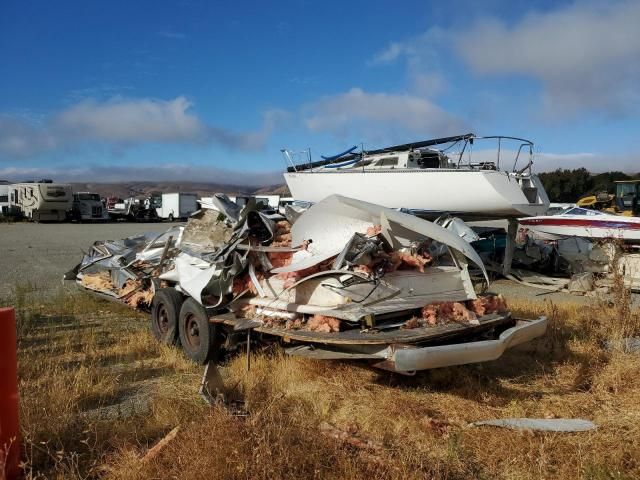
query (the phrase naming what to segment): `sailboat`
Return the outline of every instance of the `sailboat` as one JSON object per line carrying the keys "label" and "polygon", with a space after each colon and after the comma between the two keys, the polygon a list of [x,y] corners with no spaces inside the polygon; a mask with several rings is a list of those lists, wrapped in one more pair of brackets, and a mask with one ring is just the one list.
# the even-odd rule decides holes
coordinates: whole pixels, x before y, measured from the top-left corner
{"label": "sailboat", "polygon": [[[288,164],[284,177],[293,197],[299,201],[315,203],[332,194],[337,194],[388,207],[400,209],[428,218],[447,213],[467,219],[513,218],[545,214],[549,204],[549,199],[540,180],[531,170],[533,162],[533,143],[526,139],[503,136],[480,137],[470,133],[462,135],[434,139],[370,150],[352,148],[340,154],[312,161],[309,151],[304,151],[302,162],[300,153],[285,149],[281,150]],[[473,147],[480,141],[497,141],[497,155],[487,160],[486,149],[476,152],[482,161],[474,161]],[[527,157],[522,167],[517,169],[522,157]],[[517,149],[505,148],[515,143]],[[504,168],[508,160],[510,168]]]}

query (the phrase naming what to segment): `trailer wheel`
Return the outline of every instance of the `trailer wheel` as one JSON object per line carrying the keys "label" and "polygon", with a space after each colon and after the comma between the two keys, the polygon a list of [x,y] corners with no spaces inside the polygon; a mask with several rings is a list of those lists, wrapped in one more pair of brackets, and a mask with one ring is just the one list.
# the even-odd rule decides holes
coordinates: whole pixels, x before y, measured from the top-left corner
{"label": "trailer wheel", "polygon": [[178,319],[183,300],[182,294],[173,288],[163,288],[156,291],[152,301],[151,310],[151,330],[154,337],[162,343],[169,345],[176,345],[178,338]]}
{"label": "trailer wheel", "polygon": [[216,360],[221,349],[222,337],[215,324],[210,323],[206,310],[192,298],[188,298],[183,304],[179,316],[179,331],[180,341],[186,355],[192,360],[200,364],[204,364],[209,360]]}
{"label": "trailer wheel", "polygon": [[170,213],[168,217],[168,221],[170,222],[174,222],[174,217],[173,213]]}

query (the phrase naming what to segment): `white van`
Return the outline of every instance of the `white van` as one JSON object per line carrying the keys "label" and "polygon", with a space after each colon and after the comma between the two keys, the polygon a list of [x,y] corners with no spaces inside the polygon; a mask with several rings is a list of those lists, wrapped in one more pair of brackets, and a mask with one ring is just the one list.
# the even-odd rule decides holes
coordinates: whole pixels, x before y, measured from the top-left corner
{"label": "white van", "polygon": [[158,218],[162,219],[166,219],[170,221],[179,220],[184,220],[199,209],[197,201],[197,194],[193,193],[162,193],[151,198],[151,206],[154,207]]}

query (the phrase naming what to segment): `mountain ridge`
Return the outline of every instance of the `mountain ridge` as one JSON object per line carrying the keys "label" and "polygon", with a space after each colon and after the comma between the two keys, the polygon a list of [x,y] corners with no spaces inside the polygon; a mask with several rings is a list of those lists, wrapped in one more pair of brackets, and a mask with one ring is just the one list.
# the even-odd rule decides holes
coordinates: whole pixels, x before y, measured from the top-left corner
{"label": "mountain ridge", "polygon": [[154,192],[167,193],[174,192],[195,193],[201,196],[210,196],[216,193],[224,193],[230,195],[279,194],[283,196],[290,196],[287,186],[283,184],[267,185],[260,187],[253,187],[212,182],[198,182],[176,181],[154,182],[132,181],[130,182],[111,182],[107,183],[97,182],[69,182],[74,192],[88,192],[97,193],[104,197],[116,197],[123,198],[140,195],[148,195]]}

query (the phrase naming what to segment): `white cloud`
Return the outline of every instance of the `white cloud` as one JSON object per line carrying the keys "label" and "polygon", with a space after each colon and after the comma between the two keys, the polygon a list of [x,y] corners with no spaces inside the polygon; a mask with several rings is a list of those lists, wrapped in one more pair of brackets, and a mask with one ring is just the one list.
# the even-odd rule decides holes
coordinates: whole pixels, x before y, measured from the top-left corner
{"label": "white cloud", "polygon": [[413,70],[433,72],[434,68],[438,68],[441,50],[445,46],[451,41],[450,32],[438,26],[435,26],[418,35],[403,41],[398,41],[392,42],[382,50],[374,55],[367,63],[372,66],[390,64],[402,59],[406,59],[408,64]]}
{"label": "white cloud", "polygon": [[151,182],[174,181],[187,181],[221,183],[230,185],[257,186],[275,185],[285,183],[281,171],[254,171],[249,175],[244,171],[224,169],[214,167],[183,164],[166,163],[154,165],[152,169],[148,166],[127,166],[119,165],[80,167],[65,165],[50,167],[14,167],[0,168],[0,178],[16,182],[33,179],[51,178],[58,182],[93,182],[110,183],[130,181],[147,181]]}
{"label": "white cloud", "polygon": [[447,90],[449,86],[444,76],[438,72],[431,72],[429,73],[415,73],[412,77],[413,84],[412,86],[414,91],[418,94],[431,98],[439,95]]}
{"label": "white cloud", "polygon": [[404,94],[370,93],[358,88],[353,88],[347,92],[322,98],[316,102],[305,107],[305,124],[312,132],[328,132],[341,136],[351,132],[370,138],[381,138],[388,134],[408,132],[418,133],[422,136],[435,136],[458,133],[464,129],[464,122],[425,98]]}
{"label": "white cloud", "polygon": [[634,174],[640,172],[640,155],[635,153],[623,154],[591,153],[571,153],[567,154],[545,153],[540,153],[535,156],[534,163],[536,171],[552,171],[559,168],[566,169],[572,169],[585,168],[593,173],[599,173],[611,171],[621,171]]}
{"label": "white cloud", "polygon": [[640,37],[637,30],[640,20],[640,1],[603,3],[578,3],[566,8],[544,13],[529,14],[511,27],[496,19],[483,20],[468,30],[457,34],[455,43],[458,53],[475,72],[486,76],[515,74],[534,77],[543,84],[545,105],[555,112],[572,113],[586,108],[603,109],[614,112],[636,107],[640,98]]}
{"label": "white cloud", "polygon": [[204,140],[206,136],[206,128],[196,116],[187,111],[192,105],[184,96],[167,101],[146,99],[120,100],[104,103],[88,100],[74,106],[58,114],[53,120],[52,130],[63,135],[72,135],[80,139],[93,139],[107,142],[122,143],[141,143],[145,142],[176,143]]}
{"label": "white cloud", "polygon": [[368,63],[371,65],[378,65],[385,64],[393,62],[403,55],[407,53],[407,44],[399,42],[393,42],[376,54]]}
{"label": "white cloud", "polygon": [[118,148],[148,143],[173,144],[203,144],[216,143],[232,149],[245,150],[260,150],[278,122],[286,116],[286,112],[275,110],[263,113],[263,124],[258,130],[250,132],[236,132],[220,127],[208,125],[191,111],[192,103],[183,96],[170,100],[116,98],[105,102],[90,100],[83,101],[45,119],[38,125],[34,125],[15,115],[0,115],[0,156],[13,157],[31,157],[42,153],[96,143]]}
{"label": "white cloud", "polygon": [[528,13],[512,24],[493,17],[486,17],[472,23],[469,27],[445,29],[435,27],[404,41],[395,41],[374,56],[369,64],[376,65],[389,64],[402,59],[406,60],[410,78],[425,72],[439,72],[442,68],[442,60],[452,50],[476,74],[487,77],[504,76],[520,76],[537,80],[543,89],[541,99],[547,112],[561,116],[575,115],[583,111],[595,111],[611,114],[627,114],[640,108],[640,9],[640,1],[627,1],[599,2],[586,1],[541,13]]}

